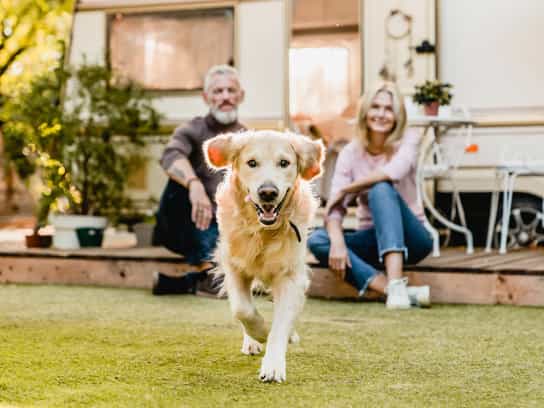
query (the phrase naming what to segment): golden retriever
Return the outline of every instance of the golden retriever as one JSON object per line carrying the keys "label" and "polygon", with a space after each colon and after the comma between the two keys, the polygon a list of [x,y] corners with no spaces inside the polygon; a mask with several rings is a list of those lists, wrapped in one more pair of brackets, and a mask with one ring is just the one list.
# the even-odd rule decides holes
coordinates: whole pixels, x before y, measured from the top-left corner
{"label": "golden retriever", "polygon": [[[214,169],[228,168],[227,172],[216,193],[217,215],[220,236],[216,256],[219,272],[225,275],[224,285],[233,314],[242,324],[243,334],[242,353],[250,355],[259,354],[262,350],[262,343],[267,342],[266,348],[260,371],[260,379],[266,382],[281,382],[286,380],[286,353],[288,341],[299,341],[294,329],[294,323],[303,306],[309,277],[305,260],[307,234],[317,207],[317,200],[311,192],[309,181],[321,174],[324,151],[322,142],[315,142],[302,135],[272,131],[247,131],[220,135],[208,140],[203,147],[209,165]],[[271,290],[274,301],[274,314],[270,331],[254,305],[252,297],[252,286],[255,281],[259,281]]]}

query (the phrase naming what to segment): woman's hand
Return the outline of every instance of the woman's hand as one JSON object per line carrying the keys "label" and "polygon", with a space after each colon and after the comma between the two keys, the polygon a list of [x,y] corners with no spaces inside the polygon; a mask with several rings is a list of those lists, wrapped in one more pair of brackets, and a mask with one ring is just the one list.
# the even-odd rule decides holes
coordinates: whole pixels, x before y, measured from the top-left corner
{"label": "woman's hand", "polygon": [[351,263],[349,259],[347,248],[345,242],[337,242],[331,241],[331,245],[329,255],[329,268],[336,274],[339,279],[344,280],[345,277],[346,267],[351,267]]}

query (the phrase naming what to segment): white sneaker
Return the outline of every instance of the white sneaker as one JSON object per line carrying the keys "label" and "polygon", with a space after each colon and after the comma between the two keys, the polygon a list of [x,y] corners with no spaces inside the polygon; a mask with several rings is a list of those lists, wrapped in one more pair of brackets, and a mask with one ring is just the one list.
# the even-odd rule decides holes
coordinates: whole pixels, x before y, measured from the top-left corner
{"label": "white sneaker", "polygon": [[412,306],[423,307],[431,307],[430,296],[430,286],[407,286],[407,292]]}
{"label": "white sneaker", "polygon": [[386,306],[389,309],[409,309],[411,306],[410,299],[408,294],[407,285],[407,278],[403,278],[391,280],[388,284],[386,290],[387,297]]}

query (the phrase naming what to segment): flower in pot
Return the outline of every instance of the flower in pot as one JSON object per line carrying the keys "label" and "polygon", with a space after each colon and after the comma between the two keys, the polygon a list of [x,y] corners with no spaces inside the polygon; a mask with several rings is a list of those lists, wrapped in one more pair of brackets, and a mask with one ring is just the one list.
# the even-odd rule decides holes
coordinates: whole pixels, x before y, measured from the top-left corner
{"label": "flower in pot", "polygon": [[15,96],[6,101],[2,111],[3,124],[2,128],[5,157],[14,167],[19,176],[25,183],[34,199],[39,202],[35,210],[36,221],[32,235],[25,236],[27,247],[51,246],[51,237],[43,238],[38,232],[46,224],[49,211],[49,206],[40,198],[47,189],[38,174],[43,173],[38,162],[41,152],[49,152],[57,157],[61,147],[57,135],[62,119],[62,110],[59,97],[61,93],[64,72],[58,69],[54,72],[36,77],[26,88],[22,88]]}
{"label": "flower in pot", "polygon": [[[42,181],[37,216],[39,224],[48,219],[55,227],[54,246],[66,249],[79,247],[75,228],[104,229],[108,220],[115,220],[121,208],[125,208],[130,200],[126,192],[127,179],[135,163],[134,157],[146,158],[142,153],[145,142],[144,135],[158,128],[159,116],[142,90],[130,81],[116,77],[108,67],[84,64],[76,69],[67,70],[60,68],[35,79],[28,88],[22,92],[11,105],[11,119],[3,128],[8,129],[6,136],[17,134],[20,151],[20,167],[36,171]],[[69,89],[61,103],[60,96],[64,89]]]}
{"label": "flower in pot", "polygon": [[431,80],[427,80],[422,84],[415,86],[415,92],[413,95],[413,100],[415,104],[423,105],[425,114],[428,115],[438,115],[439,106],[444,105],[449,105],[452,98],[451,90],[453,85],[447,83],[443,83],[437,80],[429,81]]}

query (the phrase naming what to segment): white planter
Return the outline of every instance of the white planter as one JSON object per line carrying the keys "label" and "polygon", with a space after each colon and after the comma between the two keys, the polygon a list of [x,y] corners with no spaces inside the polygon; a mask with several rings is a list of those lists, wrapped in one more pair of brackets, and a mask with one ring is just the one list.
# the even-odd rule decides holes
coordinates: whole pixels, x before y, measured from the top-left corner
{"label": "white planter", "polygon": [[53,214],[49,216],[49,222],[54,226],[55,230],[53,237],[53,247],[60,249],[76,249],[80,248],[79,241],[76,232],[76,228],[97,228],[104,229],[107,225],[107,218],[103,217],[83,215]]}

